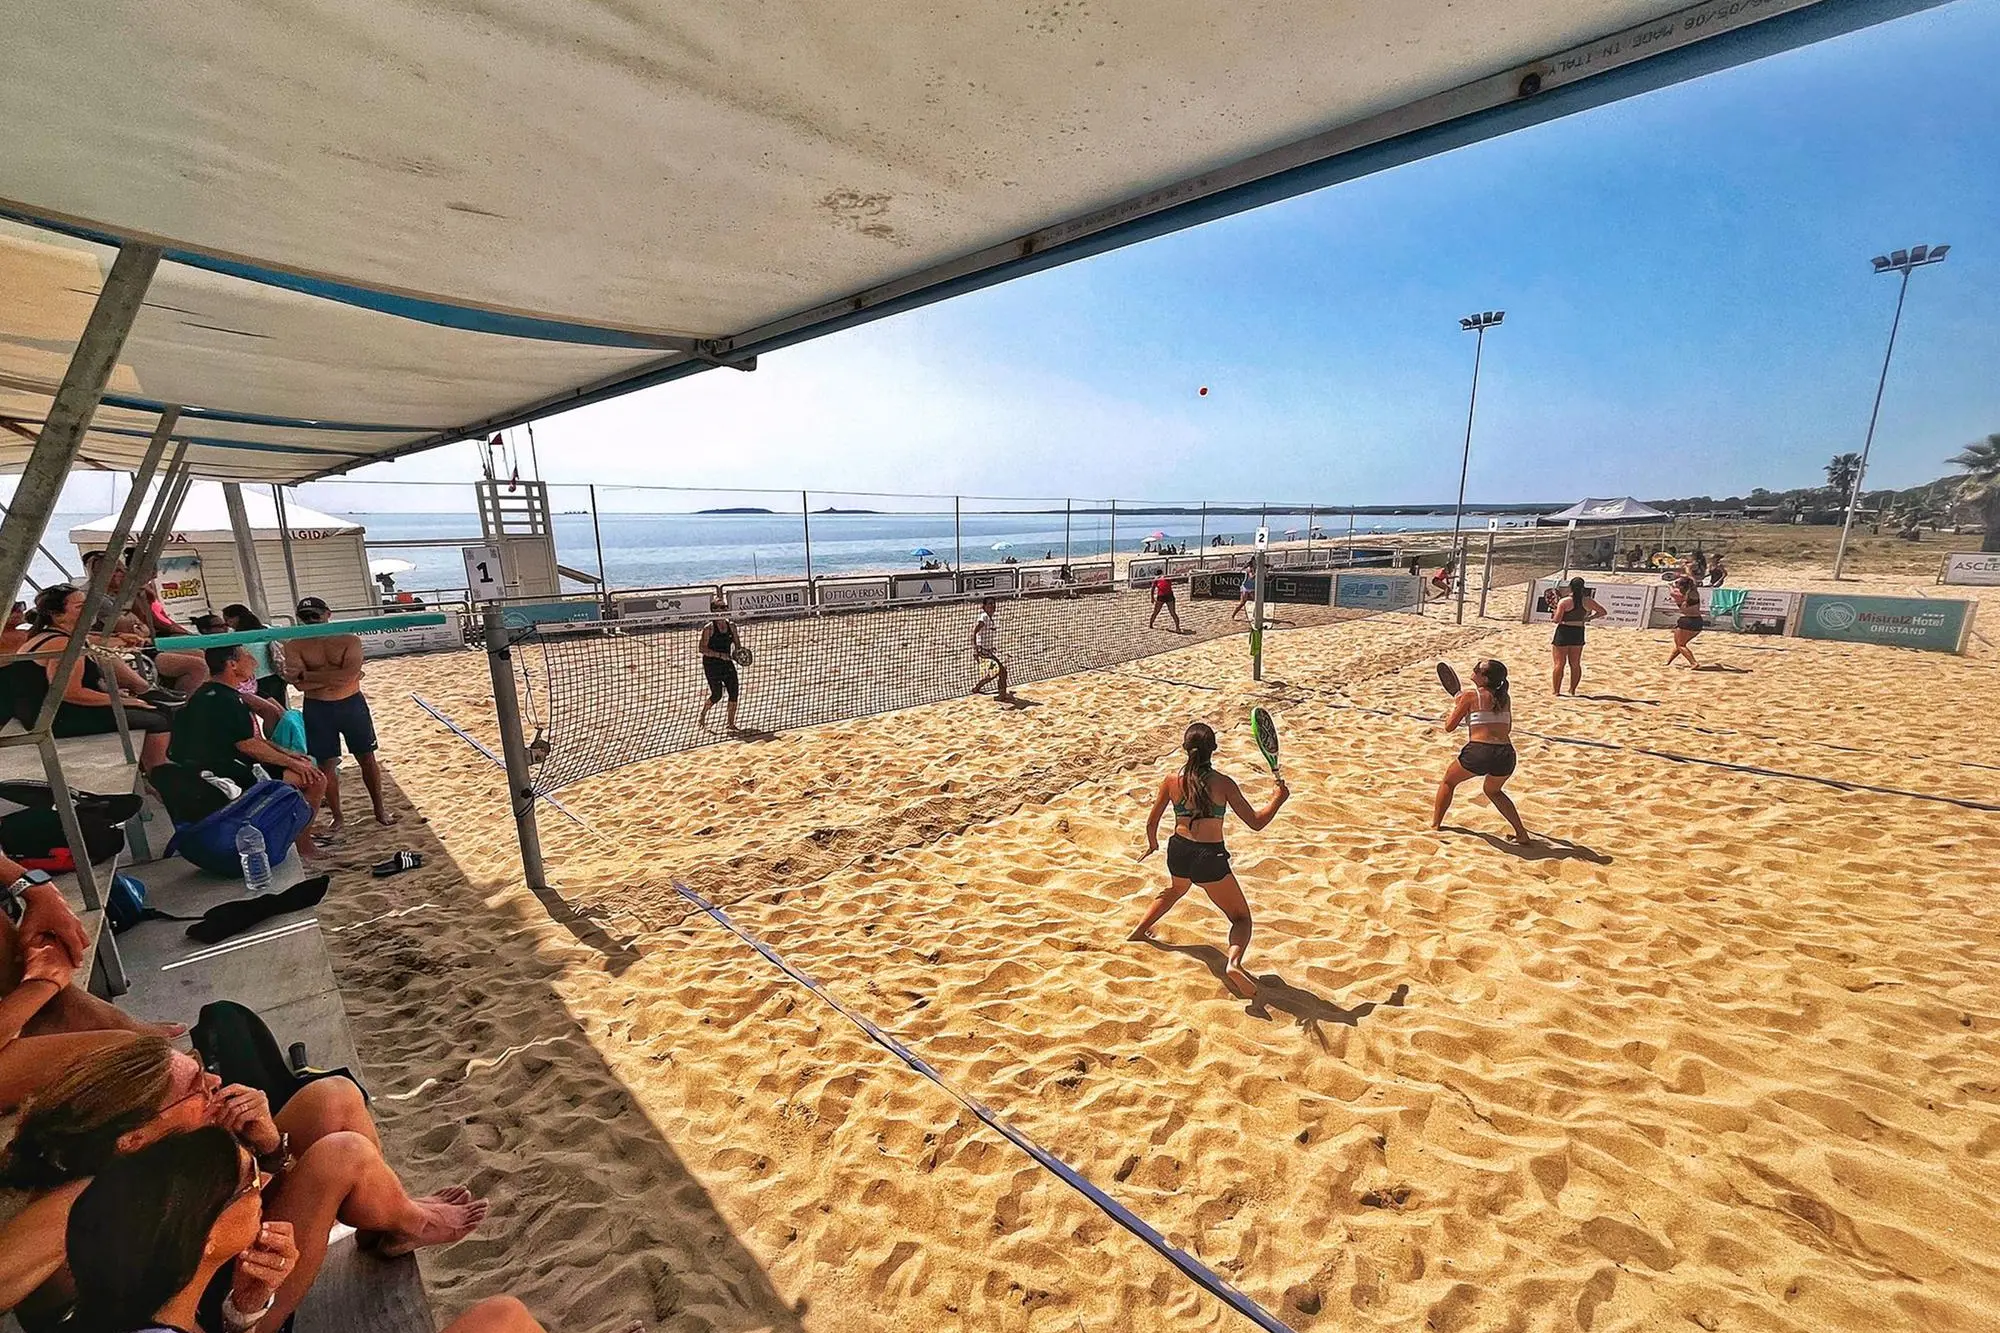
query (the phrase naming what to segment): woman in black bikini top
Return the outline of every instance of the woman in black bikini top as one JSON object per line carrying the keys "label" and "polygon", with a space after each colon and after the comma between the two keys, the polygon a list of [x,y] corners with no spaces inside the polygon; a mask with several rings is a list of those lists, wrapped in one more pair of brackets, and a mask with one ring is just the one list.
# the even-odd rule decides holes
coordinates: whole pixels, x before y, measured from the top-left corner
{"label": "woman in black bikini top", "polygon": [[1584,578],[1575,577],[1570,580],[1568,594],[1557,603],[1554,614],[1556,625],[1552,643],[1554,693],[1561,695],[1565,670],[1569,673],[1571,695],[1576,693],[1582,674],[1582,652],[1585,642],[1585,626],[1590,621],[1605,616],[1605,609],[1589,595],[1589,590]]}
{"label": "woman in black bikini top", "polygon": [[1691,640],[1703,631],[1705,623],[1697,587],[1692,578],[1685,576],[1675,579],[1671,593],[1680,611],[1674,630],[1674,647],[1665,665],[1672,666],[1678,658],[1685,657],[1690,667],[1699,670],[1699,665],[1689,647]]}

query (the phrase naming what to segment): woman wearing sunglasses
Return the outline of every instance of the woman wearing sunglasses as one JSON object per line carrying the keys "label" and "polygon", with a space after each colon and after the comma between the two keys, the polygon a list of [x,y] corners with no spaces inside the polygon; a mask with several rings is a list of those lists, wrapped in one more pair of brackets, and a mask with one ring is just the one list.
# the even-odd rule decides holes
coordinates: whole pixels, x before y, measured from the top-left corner
{"label": "woman wearing sunglasses", "polygon": [[329,1230],[335,1221],[382,1236],[382,1251],[391,1255],[462,1239],[484,1219],[488,1205],[459,1186],[417,1200],[409,1196],[385,1160],[359,1091],[348,1079],[328,1078],[308,1083],[274,1117],[261,1091],[227,1084],[158,1037],[137,1037],[86,1058],[28,1101],[0,1166],[0,1188],[26,1192],[25,1202],[0,1227],[0,1310],[14,1309],[27,1333],[51,1327],[71,1309],[78,1289],[64,1261],[63,1238],[69,1210],[90,1179],[115,1160],[167,1137],[207,1126],[222,1128],[252,1152],[272,1180],[262,1192],[268,1218],[294,1225],[299,1259],[278,1290],[268,1328],[277,1329],[298,1304],[324,1260]]}

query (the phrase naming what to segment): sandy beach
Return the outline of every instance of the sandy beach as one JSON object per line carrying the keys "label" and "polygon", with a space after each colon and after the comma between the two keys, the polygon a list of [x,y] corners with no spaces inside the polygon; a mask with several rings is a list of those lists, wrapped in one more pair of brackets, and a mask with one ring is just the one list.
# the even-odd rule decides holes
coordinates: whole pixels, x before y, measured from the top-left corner
{"label": "sandy beach", "polygon": [[[1392,1330],[1977,1330],[2000,1324],[1999,814],[1935,798],[2000,806],[2000,743],[1984,720],[2000,678],[2000,590],[1946,589],[1894,572],[1842,587],[1981,597],[1984,635],[1966,656],[1709,633],[1696,650],[1727,671],[1666,669],[1667,634],[1592,630],[1583,699],[1549,698],[1547,627],[1396,616],[1272,635],[1261,686],[1240,637],[1029,687],[1021,713],[980,697],[675,756],[584,780],[557,795],[589,828],[543,809],[554,896],[522,888],[500,771],[410,702],[414,690],[493,744],[486,658],[469,652],[373,664],[367,678],[404,824],[349,837],[351,860],[421,850],[427,866],[387,881],[342,877],[322,910],[390,1152],[419,1179],[465,1179],[496,1204],[483,1233],[423,1261],[439,1309],[510,1290],[563,1333],[644,1320],[653,1330],[1232,1329],[1250,1325],[676,894],[682,880],[1294,1328]],[[1165,870],[1138,860],[1146,801],[1189,719],[1210,719],[1253,800],[1270,789],[1246,726],[1254,702],[1277,713],[1294,800],[1265,833],[1229,832],[1256,919],[1254,1004],[1220,985],[1222,918],[1192,894],[1147,947],[1124,938]],[[1543,844],[1523,851],[1467,788],[1442,835],[1427,828],[1431,788],[1459,741],[1438,734],[1435,658],[1503,658],[1513,667],[1520,771],[1510,788]],[[1814,587],[1811,574],[1747,562],[1732,586]]]}

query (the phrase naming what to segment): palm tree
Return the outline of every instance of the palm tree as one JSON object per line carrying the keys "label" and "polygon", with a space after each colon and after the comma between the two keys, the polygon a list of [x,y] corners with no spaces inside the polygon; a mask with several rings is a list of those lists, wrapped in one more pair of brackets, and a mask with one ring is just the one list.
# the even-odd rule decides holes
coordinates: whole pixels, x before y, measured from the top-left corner
{"label": "palm tree", "polygon": [[1967,473],[1958,486],[1958,499],[1978,507],[1983,527],[1982,553],[2000,553],[2000,434],[1990,434],[1985,440],[1969,444],[1947,461]]}
{"label": "palm tree", "polygon": [[1836,495],[1843,507],[1853,488],[1861,463],[1860,455],[1856,453],[1843,453],[1833,457],[1825,469],[1829,487]]}

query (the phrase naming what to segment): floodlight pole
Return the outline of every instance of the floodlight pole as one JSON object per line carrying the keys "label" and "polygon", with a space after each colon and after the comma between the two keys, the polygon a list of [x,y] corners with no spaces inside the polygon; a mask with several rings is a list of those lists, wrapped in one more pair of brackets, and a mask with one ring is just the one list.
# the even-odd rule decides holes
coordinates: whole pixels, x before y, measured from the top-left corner
{"label": "floodlight pole", "polygon": [[484,631],[509,797],[527,888],[538,892],[548,888],[536,818],[536,798],[526,744],[522,734],[518,695],[512,671],[511,645],[503,607],[498,602],[488,602],[483,609]]}
{"label": "floodlight pole", "polygon": [[1861,456],[1850,490],[1832,572],[1834,580],[1841,580],[1845,551],[1868,463],[1875,431],[1911,274],[1915,268],[1942,262],[1950,245],[1919,246],[1907,251],[1898,250],[1889,256],[1879,256],[1872,261],[1876,274],[1894,272],[1901,274],[1898,298]]}
{"label": "floodlight pole", "polygon": [[809,606],[813,600],[811,587],[813,578],[811,551],[809,492],[803,489],[801,492],[805,579],[807,586],[807,600]]}
{"label": "floodlight pole", "polygon": [[1498,326],[1504,319],[1504,311],[1488,311],[1461,318],[1462,331],[1473,331],[1476,335],[1475,357],[1457,500],[1455,506],[1452,544],[1454,567],[1458,577],[1456,605],[1456,622],[1462,624],[1464,619],[1466,592],[1465,565],[1462,537],[1462,522],[1479,377],[1483,352],[1483,335],[1487,328]]}

